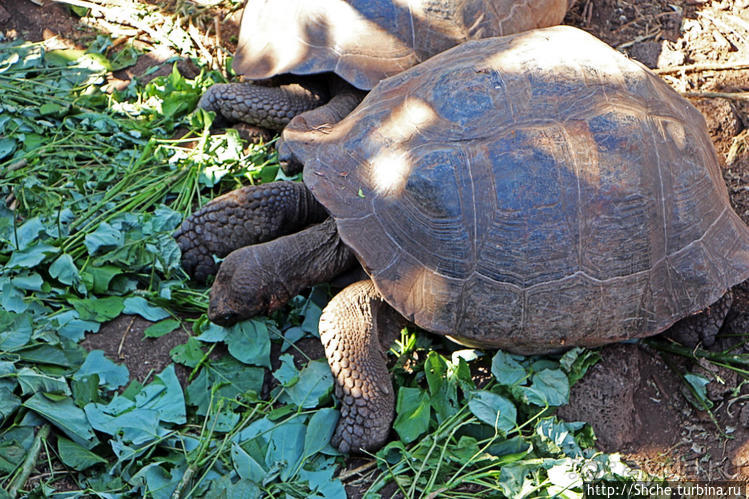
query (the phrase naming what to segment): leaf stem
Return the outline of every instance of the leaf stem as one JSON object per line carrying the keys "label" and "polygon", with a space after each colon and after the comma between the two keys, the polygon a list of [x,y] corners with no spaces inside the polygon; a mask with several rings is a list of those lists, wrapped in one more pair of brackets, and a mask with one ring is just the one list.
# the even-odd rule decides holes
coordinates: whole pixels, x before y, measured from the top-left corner
{"label": "leaf stem", "polygon": [[50,428],[49,424],[44,424],[37,432],[31,447],[25,458],[20,472],[12,482],[8,490],[8,492],[11,498],[17,497],[19,489],[23,486],[29,477],[40,452],[42,441],[46,439],[49,434]]}

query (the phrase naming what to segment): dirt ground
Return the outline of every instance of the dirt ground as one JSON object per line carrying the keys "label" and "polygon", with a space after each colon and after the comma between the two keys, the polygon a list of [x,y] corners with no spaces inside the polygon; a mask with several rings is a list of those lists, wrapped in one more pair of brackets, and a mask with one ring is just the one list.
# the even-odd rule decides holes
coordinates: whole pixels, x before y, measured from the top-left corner
{"label": "dirt ground", "polygon": [[[670,478],[715,479],[738,478],[749,480],[749,387],[740,384],[737,374],[704,362],[698,367],[677,356],[665,355],[644,344],[624,344],[602,348],[602,359],[573,390],[570,404],[561,410],[562,417],[589,422],[595,429],[601,451],[622,452],[627,461],[650,472]],[[734,209],[749,224],[749,0],[578,0],[564,22],[583,28],[655,70],[677,90],[685,94],[704,115],[721,160],[723,172]],[[84,46],[95,37],[95,30],[82,25],[66,6],[49,2],[40,7],[29,0],[4,0],[0,7],[0,31],[7,39],[46,40],[49,48]],[[138,380],[169,363],[168,351],[184,337],[143,341],[142,330],[149,324],[140,318],[120,317],[86,340],[87,347],[105,350],[113,360],[125,363]],[[714,403],[713,417],[689,404],[679,372],[700,372],[713,380],[708,387],[708,395]],[[749,333],[749,286],[737,287],[734,306],[722,333],[725,337]],[[162,65],[161,71],[170,71],[171,65],[162,63],[175,54],[165,51],[148,54],[135,66],[117,74],[112,82],[114,86],[124,85],[153,65]],[[230,47],[236,34],[238,13],[219,12],[213,15],[215,40]],[[195,70],[186,60],[178,66],[189,77]],[[749,347],[738,345],[735,349],[749,351]]]}

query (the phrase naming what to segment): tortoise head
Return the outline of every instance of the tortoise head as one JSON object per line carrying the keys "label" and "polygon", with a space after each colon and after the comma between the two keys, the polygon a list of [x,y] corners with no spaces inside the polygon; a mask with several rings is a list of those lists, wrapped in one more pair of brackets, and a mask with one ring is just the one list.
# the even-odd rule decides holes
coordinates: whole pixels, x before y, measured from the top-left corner
{"label": "tortoise head", "polygon": [[256,258],[255,252],[259,249],[254,246],[249,246],[234,251],[227,256],[222,263],[210,292],[208,316],[212,322],[224,326],[229,326],[240,321],[257,315],[268,314],[285,304],[290,298],[285,287],[279,283],[274,274],[260,264],[263,259]]}

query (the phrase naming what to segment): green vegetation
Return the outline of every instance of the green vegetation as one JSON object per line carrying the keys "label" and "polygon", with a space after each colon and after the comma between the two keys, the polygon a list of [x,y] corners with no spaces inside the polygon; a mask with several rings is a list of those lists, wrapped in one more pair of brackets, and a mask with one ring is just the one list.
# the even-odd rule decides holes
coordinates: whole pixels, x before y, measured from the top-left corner
{"label": "green vegetation", "polygon": [[[209,71],[187,81],[176,70],[145,85],[134,83],[122,92],[103,92],[106,74],[135,60],[137,54],[128,48],[110,60],[104,55],[110,41],[100,37],[89,51],[45,51],[39,44],[0,44],[0,342],[0,480],[3,497],[32,492],[34,496],[273,497],[344,497],[346,492],[337,472],[344,458],[328,444],[338,417],[332,393],[332,377],[324,360],[307,359],[299,369],[290,353],[300,338],[317,335],[317,319],[330,294],[324,285],[294,299],[283,312],[224,328],[206,321],[207,289],[191,287],[179,265],[179,250],[171,235],[185,215],[219,193],[247,183],[274,180],[279,167],[269,147],[245,147],[235,131],[210,135],[210,115],[192,110],[204,88],[222,77]],[[434,351],[434,338],[406,329],[392,351],[397,360],[392,370],[398,387],[395,431],[399,438],[368,459],[362,470],[366,477],[352,485],[371,498],[389,486],[409,497],[538,496],[581,497],[581,478],[621,478],[632,474],[616,457],[595,452],[589,426],[556,420],[553,409],[567,402],[570,388],[597,359],[597,353],[576,348],[558,357],[521,357],[498,352],[479,387],[471,374],[488,360],[481,352],[459,349],[446,357]],[[192,370],[183,388],[172,364],[142,384],[130,380],[128,370],[99,351],[87,352],[77,343],[120,314],[136,314],[154,322],[145,335],[158,338],[185,326],[192,334],[187,342],[164,354]],[[280,366],[272,371],[274,389],[261,398],[273,341],[281,344]]]}

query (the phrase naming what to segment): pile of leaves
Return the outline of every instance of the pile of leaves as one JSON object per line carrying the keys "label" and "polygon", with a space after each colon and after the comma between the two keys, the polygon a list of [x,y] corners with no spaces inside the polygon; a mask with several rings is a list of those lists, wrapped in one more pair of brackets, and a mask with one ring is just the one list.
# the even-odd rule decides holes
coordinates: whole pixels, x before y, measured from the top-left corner
{"label": "pile of leaves", "polygon": [[[105,55],[111,42],[102,36],[88,51],[45,51],[40,44],[0,43],[0,452],[0,496],[30,493],[55,497],[145,495],[156,497],[241,497],[284,494],[289,497],[346,497],[346,488],[336,473],[345,458],[328,444],[338,418],[331,374],[324,359],[308,359],[298,365],[290,352],[300,338],[317,335],[317,319],[330,294],[322,285],[270,318],[257,318],[226,328],[209,323],[204,314],[208,291],[189,282],[179,265],[180,252],[171,235],[186,214],[218,193],[244,184],[278,179],[278,163],[269,147],[245,146],[233,130],[211,135],[209,114],[193,110],[203,89],[222,77],[207,71],[190,81],[175,71],[141,86],[136,80],[122,92],[103,92],[108,73],[133,62],[138,54],[126,49],[110,59]],[[470,349],[440,355],[421,332],[405,329],[393,350],[397,397],[396,440],[370,458],[365,487],[367,496],[393,485],[406,496],[483,494],[487,489],[508,497],[555,495],[580,498],[582,479],[593,470],[597,478],[625,477],[632,473],[615,457],[595,452],[589,426],[556,420],[553,409],[567,402],[570,387],[597,358],[594,352],[576,349],[556,358],[525,358],[498,352],[480,388],[471,373],[489,359]],[[78,342],[121,314],[137,314],[154,323],[144,333],[153,338],[184,328],[193,332],[187,341],[167,354],[192,371],[181,385],[173,364],[141,384],[100,351],[85,351]],[[271,368],[271,342],[281,343],[280,366],[273,370],[271,384],[265,375]]]}

